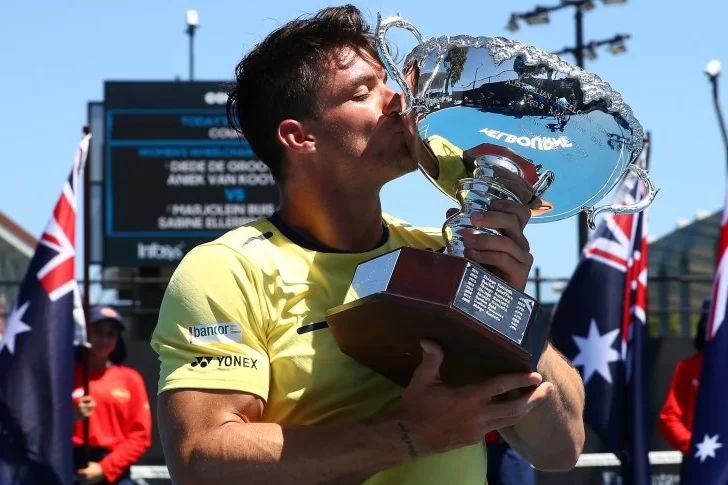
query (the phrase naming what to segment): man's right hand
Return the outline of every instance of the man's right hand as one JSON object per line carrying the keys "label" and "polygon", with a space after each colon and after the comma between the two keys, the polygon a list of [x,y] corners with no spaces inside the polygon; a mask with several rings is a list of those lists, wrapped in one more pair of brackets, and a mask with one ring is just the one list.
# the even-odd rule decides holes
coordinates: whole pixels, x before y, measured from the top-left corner
{"label": "man's right hand", "polygon": [[225,485],[239,482],[241,475],[250,483],[296,483],[302,485],[317,485],[333,483],[361,483],[378,472],[400,464],[418,455],[427,455],[481,442],[488,431],[513,425],[542,401],[553,388],[552,383],[541,383],[541,375],[533,373],[503,375],[481,383],[454,388],[446,386],[438,377],[443,355],[441,347],[433,342],[426,342],[422,361],[396,406],[380,414],[354,422],[313,426],[287,426],[264,421],[265,400],[253,394],[228,390],[178,389],[162,392],[159,397],[159,428],[168,468],[175,483],[182,485],[212,484]]}
{"label": "man's right hand", "polygon": [[81,397],[76,408],[76,419],[86,419],[93,414],[93,410],[96,404],[94,399],[90,395],[85,395]]}
{"label": "man's right hand", "polygon": [[514,425],[548,396],[554,389],[552,383],[543,383],[539,373],[514,373],[497,376],[480,383],[448,388],[440,379],[439,372],[443,357],[443,350],[436,342],[423,340],[423,358],[402,396],[399,404],[386,418],[395,420],[400,431],[400,438],[404,441],[410,456],[424,455],[446,451],[482,441],[487,432]]}

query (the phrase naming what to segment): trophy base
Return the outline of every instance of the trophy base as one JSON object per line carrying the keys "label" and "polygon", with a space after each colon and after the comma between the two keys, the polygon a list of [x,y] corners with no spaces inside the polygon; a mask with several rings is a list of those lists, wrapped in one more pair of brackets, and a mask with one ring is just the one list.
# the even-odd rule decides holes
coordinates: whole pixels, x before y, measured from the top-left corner
{"label": "trophy base", "polygon": [[478,265],[463,258],[426,250],[405,247],[359,264],[352,285],[360,298],[332,309],[327,313],[326,320],[339,346],[344,353],[402,386],[407,385],[422,356],[420,340],[426,338],[436,341],[443,347],[444,355],[439,377],[448,385],[460,385],[480,381],[499,374],[534,370],[546,342],[548,325],[535,325],[539,304],[532,298],[513,288]]}

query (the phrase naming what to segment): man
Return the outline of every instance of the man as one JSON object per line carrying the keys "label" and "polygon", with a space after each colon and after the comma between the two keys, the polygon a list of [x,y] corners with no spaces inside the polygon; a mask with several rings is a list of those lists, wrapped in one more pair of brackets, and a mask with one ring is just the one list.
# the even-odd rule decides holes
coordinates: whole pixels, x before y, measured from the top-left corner
{"label": "man", "polygon": [[[342,354],[325,323],[325,311],[344,302],[357,263],[405,245],[439,250],[443,244],[440,232],[414,228],[382,213],[378,192],[385,183],[416,169],[404,120],[398,116],[401,99],[388,86],[369,31],[357,8],[349,6],[322,10],[311,18],[291,21],[268,36],[239,62],[227,110],[257,155],[271,168],[281,190],[281,203],[276,215],[240,228],[191,251],[180,264],[168,285],[151,345],[160,354],[159,425],[168,467],[175,483],[368,484],[482,484],[486,481],[484,434],[498,428],[511,445],[540,469],[564,470],[573,467],[583,447],[583,389],[577,372],[548,345],[536,373],[507,374],[476,385],[448,389],[437,377],[443,351],[435,342],[423,341],[422,361],[405,390]],[[499,272],[513,286],[524,289],[532,260],[523,231],[529,211],[516,203],[500,203],[491,211],[473,217],[475,224],[500,229],[506,237],[472,237],[466,256]]]}

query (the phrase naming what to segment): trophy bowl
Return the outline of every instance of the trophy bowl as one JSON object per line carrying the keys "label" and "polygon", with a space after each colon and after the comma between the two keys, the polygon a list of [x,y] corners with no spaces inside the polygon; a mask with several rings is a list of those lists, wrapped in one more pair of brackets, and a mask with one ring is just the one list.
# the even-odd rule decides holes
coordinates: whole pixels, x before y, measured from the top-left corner
{"label": "trophy bowl", "polygon": [[[487,211],[492,199],[507,199],[529,206],[532,223],[553,222],[585,212],[591,228],[598,213],[635,213],[648,207],[658,192],[644,170],[632,163],[642,149],[644,131],[620,95],[599,77],[535,47],[501,37],[445,36],[425,40],[413,25],[399,16],[378,20],[375,35],[379,56],[390,76],[401,87],[403,104],[401,113],[411,131],[411,151],[420,164],[422,173],[446,195],[459,203],[461,209],[443,224],[444,253],[404,247],[359,265],[353,278],[350,301],[329,311],[326,318],[341,349],[355,359],[405,386],[421,358],[419,340],[426,337],[440,342],[445,353],[440,375],[447,384],[460,384],[484,379],[497,373],[534,370],[548,337],[547,325],[537,323],[538,302],[464,256],[463,237],[473,233],[501,234],[496,229],[474,226],[469,218],[474,211]],[[645,197],[631,205],[596,206],[628,172],[633,172],[645,184]],[[401,69],[392,57],[385,36],[391,27],[408,29],[420,43],[405,57]]]}

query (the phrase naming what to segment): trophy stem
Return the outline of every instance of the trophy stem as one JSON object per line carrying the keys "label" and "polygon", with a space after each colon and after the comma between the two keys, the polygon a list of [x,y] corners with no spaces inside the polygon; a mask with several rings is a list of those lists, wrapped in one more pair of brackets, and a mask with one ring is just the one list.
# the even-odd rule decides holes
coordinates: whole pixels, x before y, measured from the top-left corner
{"label": "trophy stem", "polygon": [[519,198],[499,182],[495,177],[488,176],[481,178],[469,178],[460,180],[457,185],[456,192],[457,199],[461,206],[460,210],[446,220],[443,226],[443,236],[446,242],[446,252],[450,255],[464,257],[464,237],[475,234],[485,234],[501,236],[501,232],[495,229],[487,228],[474,225],[471,219],[472,213],[488,211],[490,204],[493,199],[521,202]]}

